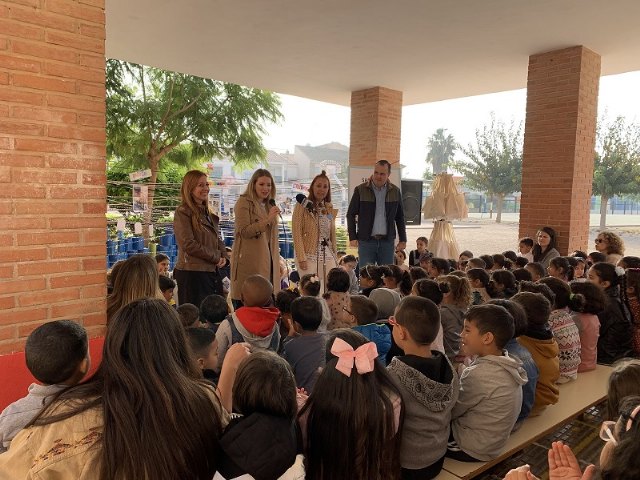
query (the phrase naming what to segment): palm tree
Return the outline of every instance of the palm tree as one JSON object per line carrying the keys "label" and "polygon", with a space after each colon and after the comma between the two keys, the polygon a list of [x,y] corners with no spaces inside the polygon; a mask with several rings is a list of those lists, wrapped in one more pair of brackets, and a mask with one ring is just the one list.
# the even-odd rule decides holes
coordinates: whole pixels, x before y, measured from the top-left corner
{"label": "palm tree", "polygon": [[447,167],[453,156],[458,146],[452,134],[445,135],[446,129],[438,128],[431,136],[428,141],[429,152],[427,156],[426,160],[432,164],[433,175],[447,171]]}

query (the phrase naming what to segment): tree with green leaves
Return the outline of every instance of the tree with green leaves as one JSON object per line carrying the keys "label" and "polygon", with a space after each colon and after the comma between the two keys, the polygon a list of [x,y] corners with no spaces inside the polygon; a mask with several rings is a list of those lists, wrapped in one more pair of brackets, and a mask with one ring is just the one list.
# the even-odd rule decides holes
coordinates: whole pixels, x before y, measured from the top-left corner
{"label": "tree with green leaves", "polygon": [[121,61],[109,59],[106,66],[107,154],[119,160],[120,165],[135,169],[150,169],[148,210],[144,223],[150,223],[159,171],[167,162],[187,166],[201,165],[212,157],[229,157],[239,166],[252,165],[264,159],[267,153],[261,141],[267,123],[281,120],[279,96],[270,92]]}
{"label": "tree with green leaves", "polygon": [[611,198],[617,195],[634,194],[640,193],[640,129],[637,124],[627,123],[624,117],[618,116],[614,121],[608,122],[603,118],[598,122],[594,168],[593,187],[593,194],[601,197],[600,214],[600,228],[605,228],[608,202]]}
{"label": "tree with green leaves", "polygon": [[430,180],[432,176],[446,171],[449,164],[452,160],[458,146],[452,134],[445,135],[446,129],[438,128],[431,136],[428,141],[428,145],[429,151],[426,158],[427,164],[431,163],[431,172],[428,165],[423,175],[424,180]]}
{"label": "tree with green leaves", "polygon": [[455,161],[451,163],[452,168],[464,176],[464,184],[472,189],[484,192],[492,198],[496,198],[496,222],[500,224],[505,195],[520,191],[522,179],[522,156],[523,140],[522,123],[516,125],[513,121],[510,125],[496,119],[492,113],[490,122],[481,128],[476,130],[476,141],[461,149],[469,161]]}

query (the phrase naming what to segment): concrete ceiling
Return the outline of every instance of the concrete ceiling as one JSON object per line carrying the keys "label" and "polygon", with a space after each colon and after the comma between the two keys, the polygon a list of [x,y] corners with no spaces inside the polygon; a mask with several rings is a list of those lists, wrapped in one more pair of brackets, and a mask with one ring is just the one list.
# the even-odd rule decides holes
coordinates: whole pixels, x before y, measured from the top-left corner
{"label": "concrete ceiling", "polygon": [[402,91],[406,105],[522,88],[526,87],[528,57],[533,54],[581,44],[602,55],[602,75],[640,70],[640,0],[628,0],[266,0],[107,0],[107,56],[162,68],[342,105],[349,105],[351,91],[379,85]]}

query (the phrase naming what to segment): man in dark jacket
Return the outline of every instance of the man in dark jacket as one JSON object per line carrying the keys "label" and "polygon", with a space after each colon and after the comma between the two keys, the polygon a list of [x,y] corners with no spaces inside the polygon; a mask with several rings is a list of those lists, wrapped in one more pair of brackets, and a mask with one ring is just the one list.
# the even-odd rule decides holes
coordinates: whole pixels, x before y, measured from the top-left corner
{"label": "man in dark jacket", "polygon": [[395,241],[397,228],[399,239],[397,250],[404,250],[406,246],[406,230],[400,189],[389,181],[391,166],[387,160],[379,160],[375,165],[373,174],[370,180],[359,185],[355,189],[346,215],[347,219],[349,239],[351,247],[358,247],[359,261],[359,266],[363,267],[369,264],[385,265],[394,263]]}

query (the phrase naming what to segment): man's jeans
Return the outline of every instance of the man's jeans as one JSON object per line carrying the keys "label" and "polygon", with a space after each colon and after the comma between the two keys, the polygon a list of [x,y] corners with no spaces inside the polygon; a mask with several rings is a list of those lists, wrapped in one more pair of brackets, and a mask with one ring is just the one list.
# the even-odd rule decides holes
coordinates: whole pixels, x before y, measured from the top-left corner
{"label": "man's jeans", "polygon": [[367,265],[372,264],[385,265],[394,263],[395,244],[394,239],[386,239],[380,240],[370,239],[372,240],[360,241],[358,243],[358,250],[359,260],[358,265],[360,269]]}

